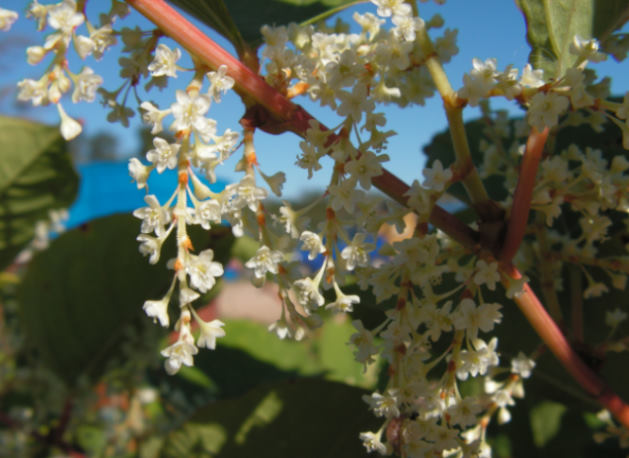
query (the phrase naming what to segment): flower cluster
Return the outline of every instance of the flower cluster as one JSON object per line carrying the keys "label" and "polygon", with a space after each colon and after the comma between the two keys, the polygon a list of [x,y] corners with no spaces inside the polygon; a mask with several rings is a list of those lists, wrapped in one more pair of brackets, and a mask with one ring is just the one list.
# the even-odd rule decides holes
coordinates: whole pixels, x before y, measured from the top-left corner
{"label": "flower cluster", "polygon": [[[629,91],[622,101],[607,101],[609,89],[586,65],[604,59],[596,41],[575,37],[570,49],[574,63],[552,80],[530,65],[498,71],[496,59],[472,60],[473,69],[463,77],[463,87],[454,92],[440,69],[457,52],[456,31],[447,30],[433,41],[428,33],[443,26],[441,16],[421,20],[415,3],[401,0],[371,0],[376,13],[354,14],[356,34],[341,26],[334,28],[293,25],[261,28],[266,43],[261,52],[266,81],[288,98],[302,94],[335,112],[339,122],[330,128],[311,120],[295,162],[311,177],[322,170],[323,159],[334,163],[326,191],[310,205],[297,210],[285,202],[276,214],[270,214],[264,203],[270,190],[280,197],[285,173],[263,174],[253,143],[255,128],[244,122],[243,137],[228,128],[220,134],[217,121],[207,116],[210,109],[235,84],[226,65],[209,71],[196,62],[186,90],[177,90],[170,106],[160,108],[148,100],[139,103],[142,117],[154,137],[145,161],[130,159],[129,172],[139,189],[147,189],[146,206],[133,212],[140,221],[139,249],[152,265],[159,262],[165,241],[175,232],[177,255],[167,263],[175,272],[164,297],[144,302],[146,314],[166,328],[171,324],[170,304],[177,295],[176,341],[162,351],[168,374],[191,364],[200,347],[215,348],[216,339],[225,335],[222,321],[204,322],[192,304],[215,286],[225,269],[211,248],[196,252],[187,230],[193,224],[209,230],[227,220],[235,236],[250,235],[259,243],[255,254],[244,263],[254,284],[260,287],[271,275],[279,287],[281,314],[268,329],[280,338],[300,339],[323,322],[318,312],[352,313],[366,300],[395,303],[373,329],[356,319],[350,341],[356,361],[367,367],[379,361],[387,365],[388,386],[364,398],[369,407],[382,420],[381,429],[360,434],[367,451],[406,456],[491,456],[486,434],[489,422],[507,423],[514,400],[524,395],[523,379],[529,378],[535,365],[534,357],[521,353],[510,359],[500,354],[494,330],[502,322],[507,300],[523,295],[528,277],[513,278],[505,273],[504,260],[484,241],[475,224],[463,227],[479,238],[464,248],[433,226],[435,206],[455,182],[476,171],[472,158],[460,153],[456,163],[446,164],[436,158],[395,201],[370,193],[374,181],[385,179],[386,145],[394,130],[387,130],[385,114],[376,110],[381,104],[421,105],[438,91],[450,111],[480,105],[487,121],[486,138],[479,146],[483,157],[478,179],[501,175],[503,202],[493,202],[501,215],[511,206],[523,149],[522,141],[528,134],[583,124],[599,131],[608,118],[623,130],[623,145],[629,149]],[[588,281],[585,298],[601,296],[608,287],[590,272],[599,268],[617,289],[626,288],[627,256],[601,257],[601,245],[610,238],[619,213],[626,220],[629,161],[622,156],[572,145],[543,155],[532,192],[534,240],[518,253],[514,263],[541,283],[552,306],[556,302],[564,263],[578,263]],[[86,20],[72,0],[46,7],[34,2],[28,13],[55,30],[42,46],[29,50],[29,61],[36,63],[49,53],[56,55],[45,78],[20,82],[20,97],[36,104],[57,103],[62,117],[62,131],[67,139],[81,131],[63,111],[58,99],[74,85],[73,101],[92,99],[101,81],[88,67],[76,76],[69,73],[62,60],[71,41],[82,58],[92,53],[97,59],[113,41],[112,22],[124,12],[117,1],[98,30],[88,24],[89,37],[79,37],[74,30]],[[125,123],[132,114],[121,91],[148,77],[147,89],[164,86],[168,78],[179,78],[181,51],[158,42],[160,36],[127,29],[120,32],[128,57],[121,58],[121,75],[129,81],[114,92],[99,90],[111,112],[107,118]],[[241,144],[244,149],[236,167],[243,177],[220,192],[211,189],[217,170]],[[149,175],[175,169],[178,179],[171,197],[163,204],[148,190]],[[526,118],[514,124],[488,108],[489,97],[505,97],[527,108]],[[416,216],[408,238],[377,240],[384,222],[403,229],[409,208]],[[626,314],[621,310],[610,312],[606,320],[613,333]],[[475,379],[483,381],[480,393],[463,394],[462,383]],[[325,219],[308,225],[308,212],[317,205],[324,208]],[[304,269],[295,255],[298,250],[316,267]],[[452,130],[459,144],[468,144],[463,132]],[[10,23],[12,16],[0,10],[0,25]],[[560,215],[575,217],[568,230]],[[350,294],[352,283],[364,293]],[[504,302],[495,300],[495,293],[504,293]],[[193,323],[200,329],[195,340]]]}
{"label": "flower cluster", "polygon": [[[19,91],[18,100],[29,101],[34,105],[47,105],[52,103],[56,105],[61,119],[60,131],[66,141],[75,138],[82,130],[81,124],[66,113],[61,103],[62,96],[73,88],[71,99],[73,103],[84,101],[93,102],[96,92],[104,80],[89,67],[85,66],[77,73],[72,72],[68,67],[66,55],[71,45],[82,60],[90,56],[100,59],[108,48],[117,42],[112,26],[116,18],[125,16],[129,11],[125,3],[114,1],[108,14],[101,15],[101,24],[97,27],[89,22],[74,0],[64,0],[57,3],[44,5],[35,0],[30,5],[26,14],[37,21],[39,31],[50,27],[53,31],[47,35],[43,46],[32,46],[27,49],[27,62],[32,65],[40,64],[49,54],[53,56],[46,72],[38,80],[27,78],[18,83]],[[76,29],[85,23],[89,35],[79,35]]]}

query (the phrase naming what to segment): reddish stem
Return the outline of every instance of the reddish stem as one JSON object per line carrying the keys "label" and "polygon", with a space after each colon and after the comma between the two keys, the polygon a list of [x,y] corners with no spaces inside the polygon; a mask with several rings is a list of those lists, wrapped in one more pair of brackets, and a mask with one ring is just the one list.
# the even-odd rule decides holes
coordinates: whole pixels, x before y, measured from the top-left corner
{"label": "reddish stem", "polygon": [[[625,427],[629,427],[629,408],[590,367],[585,364],[581,358],[574,350],[555,322],[548,313],[528,284],[524,284],[523,292],[513,298],[522,312],[549,349],[581,386],[614,415]],[[519,271],[511,264],[503,265],[501,270],[514,279],[518,279],[522,277]]]}
{"label": "reddish stem", "polygon": [[[279,119],[286,122],[290,130],[303,137],[309,126],[309,121],[314,118],[302,108],[294,104],[257,75],[201,32],[162,0],[126,0],[131,5],[208,66],[215,68],[221,65],[227,65],[229,75],[236,80],[236,88],[243,97],[256,101]],[[624,426],[629,427],[629,408],[577,355],[529,286],[525,285],[524,292],[515,299],[520,308],[535,330],[559,360],[581,385],[612,413]],[[548,132],[532,134],[529,139],[516,194],[508,231],[506,247],[503,251],[504,258],[510,260],[517,250],[523,237],[530,207],[531,196],[538,163]],[[429,221],[467,248],[475,252],[479,247],[478,234],[442,208],[434,206]],[[383,174],[372,179],[374,185],[398,202],[404,204],[408,201],[405,194],[410,187],[383,168]],[[501,270],[513,278],[521,278],[520,273],[508,262],[502,264]]]}
{"label": "reddish stem", "polygon": [[528,139],[520,168],[519,177],[514,195],[512,208],[509,219],[507,231],[500,255],[501,262],[506,263],[511,261],[517,252],[522,241],[526,230],[536,176],[540,160],[549,131],[547,127],[540,133],[533,127]]}

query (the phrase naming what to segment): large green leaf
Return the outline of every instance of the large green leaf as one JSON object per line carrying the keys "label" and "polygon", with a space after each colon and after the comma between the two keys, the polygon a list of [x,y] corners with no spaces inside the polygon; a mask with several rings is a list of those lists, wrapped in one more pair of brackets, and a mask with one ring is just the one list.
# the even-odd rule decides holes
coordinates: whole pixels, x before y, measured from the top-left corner
{"label": "large green leaf", "polygon": [[47,220],[49,210],[68,207],[76,196],[78,185],[78,177],[73,167],[67,148],[67,144],[62,138],[57,127],[48,126],[22,119],[0,116],[0,149],[2,156],[0,163],[0,269],[6,267],[20,250],[33,238],[35,222]]}
{"label": "large green leaf", "polygon": [[379,420],[374,418],[361,398],[367,391],[338,383],[315,379],[298,379],[269,385],[260,386],[239,398],[214,402],[200,410],[177,430],[167,436],[160,456],[165,457],[201,456],[218,458],[259,457],[341,458],[364,457],[366,452],[359,440],[359,432],[378,427]]}
{"label": "large green leaf", "polygon": [[[146,325],[155,327],[141,309],[145,299],[159,299],[168,288],[173,274],[165,265],[166,260],[174,256],[174,246],[164,247],[159,265],[151,266],[138,250],[139,221],[130,215],[121,214],[95,220],[77,229],[64,233],[46,250],[34,257],[20,286],[19,297],[22,318],[29,340],[42,357],[45,363],[69,384],[81,375],[98,377],[114,358],[126,358],[133,354],[136,343],[132,337]],[[229,228],[218,228],[211,231],[201,231],[190,235],[197,250],[213,247],[216,258],[223,261],[229,256],[229,245],[232,238]],[[156,339],[151,353],[157,355],[157,343]]]}
{"label": "large green leaf", "polygon": [[532,49],[528,60],[534,67],[543,69],[546,77],[556,78],[562,76],[565,70],[575,63],[576,56],[572,55],[569,50],[570,46],[575,35],[579,35],[583,39],[596,38],[604,42],[609,36],[611,32],[619,28],[628,19],[629,1],[625,0],[608,0],[604,1],[586,0],[515,0],[518,6],[524,15],[527,27],[527,40]]}
{"label": "large green leaf", "polygon": [[261,27],[266,24],[279,26],[293,22],[298,23],[323,15],[327,12],[333,12],[342,7],[357,2],[353,0],[266,0],[262,3],[258,0],[170,0],[170,2],[182,8],[227,38],[240,50],[244,41],[253,49],[263,41],[260,32]]}

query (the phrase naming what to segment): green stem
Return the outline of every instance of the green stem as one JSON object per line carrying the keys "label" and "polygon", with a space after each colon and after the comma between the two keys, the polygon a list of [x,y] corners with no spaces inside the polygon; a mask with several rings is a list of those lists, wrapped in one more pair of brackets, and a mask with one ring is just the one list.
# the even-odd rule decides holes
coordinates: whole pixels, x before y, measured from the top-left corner
{"label": "green stem", "polygon": [[452,88],[446,74],[425,28],[423,27],[417,32],[417,41],[426,57],[425,64],[443,101],[456,158],[455,170],[455,176],[461,180],[470,198],[472,204],[483,221],[491,221],[495,219],[495,212],[483,183],[473,162],[462,115],[463,106],[459,102],[456,93]]}

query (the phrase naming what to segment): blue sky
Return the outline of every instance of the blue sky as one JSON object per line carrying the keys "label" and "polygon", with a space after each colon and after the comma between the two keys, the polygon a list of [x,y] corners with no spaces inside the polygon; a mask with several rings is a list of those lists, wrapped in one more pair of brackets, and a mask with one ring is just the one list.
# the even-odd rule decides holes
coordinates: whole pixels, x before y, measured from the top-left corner
{"label": "blue sky", "polygon": [[[499,70],[511,64],[521,69],[527,61],[529,49],[525,39],[525,26],[523,18],[513,1],[479,0],[449,0],[442,7],[431,2],[420,5],[420,12],[426,19],[439,12],[445,20],[446,27],[459,29],[458,43],[459,53],[445,68],[455,90],[461,86],[463,73],[469,71],[474,57],[484,60],[490,57],[497,58]],[[423,164],[422,147],[429,142],[433,135],[447,126],[440,98],[434,97],[423,107],[412,107],[401,109],[391,106],[378,108],[387,114],[389,128],[397,131],[398,135],[390,140],[388,154],[392,160],[385,166],[409,184],[415,178],[420,178]],[[10,32],[0,35],[0,49],[4,55],[0,62],[0,114],[15,114],[15,82],[24,77],[38,78],[46,68],[45,63],[32,67],[25,62],[24,51],[26,46],[42,43],[43,35],[36,32],[34,22],[24,18],[23,10],[27,2],[20,0],[0,1],[0,7],[18,10],[22,14]],[[286,197],[294,197],[303,191],[323,188],[329,175],[324,171],[308,182],[306,172],[294,166],[300,140],[293,134],[273,136],[260,132],[256,138],[256,148],[262,169],[267,175],[281,169],[287,173],[287,182],[284,189]],[[83,120],[87,135],[108,129],[119,138],[121,158],[137,149],[135,128],[141,123],[138,117],[132,118],[132,131],[105,121],[105,112],[98,102],[73,105],[69,98],[63,103],[68,113]],[[239,129],[238,121],[243,112],[243,105],[233,93],[224,98],[222,103],[213,105],[209,115],[218,120],[219,131],[226,128]],[[99,63],[90,58],[86,63],[105,78],[104,88],[111,90],[119,85],[116,67],[120,47],[115,47]],[[53,107],[36,107],[19,113],[48,123],[56,123],[59,117]],[[629,62],[618,64],[611,59],[596,66],[600,75],[617,75],[629,73]],[[173,91],[166,88],[162,93],[152,92],[149,97],[163,107],[171,103]],[[328,112],[315,106],[303,97],[295,100],[325,122]],[[137,14],[133,14],[122,23],[132,28],[136,25],[143,29],[150,29],[151,25]],[[237,176],[233,171],[233,162],[216,170],[219,176],[229,181]],[[375,11],[374,5],[366,4],[341,14],[342,18],[350,22],[353,11]],[[505,101],[492,101],[492,106],[518,112],[516,104]],[[183,73],[170,83],[170,88],[180,87],[186,83],[189,74]],[[88,12],[110,2],[88,0]],[[83,64],[78,58],[70,58],[70,67],[77,73]],[[611,88],[618,93],[626,91],[622,81],[615,81]],[[468,119],[478,116],[477,109],[465,108],[464,117]],[[212,38],[227,46],[225,40],[209,31]]]}

